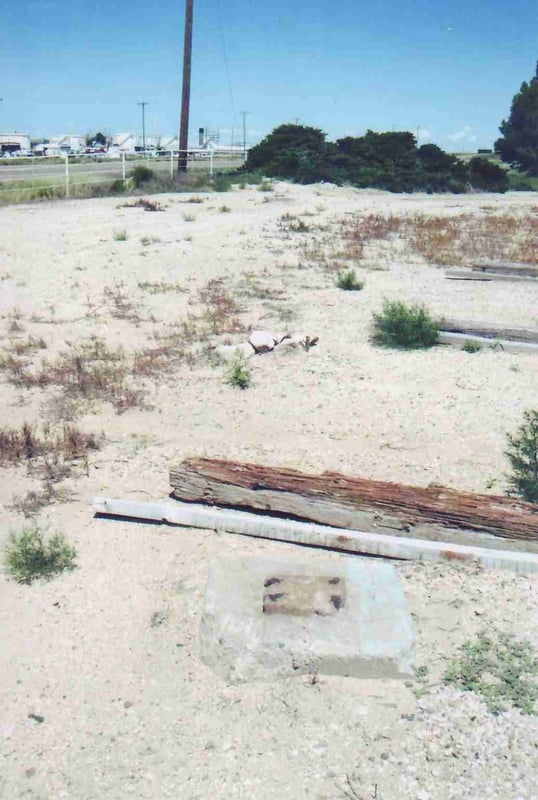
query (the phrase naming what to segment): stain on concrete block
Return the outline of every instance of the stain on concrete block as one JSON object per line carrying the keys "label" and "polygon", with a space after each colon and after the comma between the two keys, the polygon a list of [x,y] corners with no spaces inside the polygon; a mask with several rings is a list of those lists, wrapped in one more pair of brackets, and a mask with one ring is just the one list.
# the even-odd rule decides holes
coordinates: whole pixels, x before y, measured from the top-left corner
{"label": "stain on concrete block", "polygon": [[414,629],[398,574],[391,564],[352,556],[326,559],[306,555],[302,561],[277,559],[221,557],[210,568],[200,632],[200,655],[203,661],[225,680],[232,683],[257,680],[270,680],[291,675],[316,673],[369,678],[405,678],[413,673],[414,655]]}
{"label": "stain on concrete block", "polygon": [[345,603],[345,580],[339,577],[292,575],[287,576],[277,576],[266,579],[264,583],[265,592],[263,598],[263,614],[285,614],[293,616],[305,616],[310,615],[331,616],[337,613]]}

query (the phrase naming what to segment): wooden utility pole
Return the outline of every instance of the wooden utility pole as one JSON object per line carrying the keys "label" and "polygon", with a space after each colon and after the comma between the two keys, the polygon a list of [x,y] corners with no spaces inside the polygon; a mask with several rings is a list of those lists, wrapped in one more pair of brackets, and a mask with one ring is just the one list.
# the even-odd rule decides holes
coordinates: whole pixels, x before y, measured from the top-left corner
{"label": "wooden utility pole", "polygon": [[194,0],[186,0],[184,45],[183,77],[179,146],[178,173],[186,173],[187,169],[187,157],[188,141],[191,73],[192,49],[193,5]]}
{"label": "wooden utility pole", "polygon": [[246,159],[246,115],[250,112],[244,111],[239,112],[242,114],[243,120],[243,157],[245,161]]}
{"label": "wooden utility pole", "polygon": [[144,101],[137,104],[142,107],[142,130],[143,148],[143,152],[145,156],[146,150],[145,125],[145,108],[148,102]]}

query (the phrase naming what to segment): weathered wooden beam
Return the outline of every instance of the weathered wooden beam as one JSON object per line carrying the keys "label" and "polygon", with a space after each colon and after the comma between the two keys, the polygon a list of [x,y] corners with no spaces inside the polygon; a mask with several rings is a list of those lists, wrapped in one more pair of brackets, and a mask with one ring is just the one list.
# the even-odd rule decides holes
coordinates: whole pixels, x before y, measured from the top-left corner
{"label": "weathered wooden beam", "polygon": [[475,271],[496,274],[515,275],[531,277],[538,277],[538,266],[513,262],[496,262],[494,263],[485,263],[472,265],[472,270]]}
{"label": "weathered wooden beam", "polygon": [[438,343],[445,345],[449,345],[463,349],[464,345],[469,342],[475,343],[484,349],[498,350],[513,353],[525,353],[538,355],[538,343],[523,341],[514,341],[506,339],[496,339],[488,338],[471,334],[466,334],[451,332],[440,330],[438,336]]}
{"label": "weathered wooden beam", "polygon": [[441,331],[446,332],[460,333],[472,336],[477,336],[497,340],[508,340],[520,342],[527,342],[538,343],[538,330],[508,327],[487,323],[481,323],[450,319],[443,317],[435,320],[436,324]]}
{"label": "weathered wooden beam", "polygon": [[344,530],[306,522],[268,517],[247,512],[177,502],[169,503],[151,503],[99,497],[95,497],[93,503],[96,513],[118,517],[165,522],[170,524],[201,528],[341,551],[347,553],[382,556],[397,559],[477,564],[486,569],[505,569],[521,574],[538,573],[538,554],[505,550],[497,550],[432,541],[427,541],[352,530]]}
{"label": "weathered wooden beam", "polygon": [[509,540],[518,540],[522,547],[538,551],[538,507],[509,497],[472,494],[435,486],[423,488],[345,476],[339,473],[327,472],[320,475],[305,474],[294,470],[203,458],[191,458],[170,469],[170,481],[173,497],[185,501],[274,513],[342,528],[377,531],[384,533],[500,548],[509,546]]}
{"label": "weathered wooden beam", "polygon": [[483,281],[498,281],[522,283],[530,282],[531,283],[538,283],[538,278],[527,275],[511,274],[502,274],[483,271],[476,271],[472,269],[466,269],[450,268],[445,271],[445,277],[454,280]]}

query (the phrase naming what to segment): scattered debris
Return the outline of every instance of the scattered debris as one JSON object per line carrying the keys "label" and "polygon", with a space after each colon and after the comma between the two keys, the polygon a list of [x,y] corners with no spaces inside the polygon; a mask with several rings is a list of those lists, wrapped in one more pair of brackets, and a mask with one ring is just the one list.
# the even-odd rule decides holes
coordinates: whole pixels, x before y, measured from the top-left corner
{"label": "scattered debris", "polygon": [[270,352],[279,352],[300,347],[307,352],[318,343],[320,337],[311,337],[302,333],[290,334],[276,334],[263,330],[256,330],[250,333],[248,342],[232,345],[220,345],[214,348],[214,353],[224,362],[231,362],[239,358],[249,359],[254,355],[258,355]]}

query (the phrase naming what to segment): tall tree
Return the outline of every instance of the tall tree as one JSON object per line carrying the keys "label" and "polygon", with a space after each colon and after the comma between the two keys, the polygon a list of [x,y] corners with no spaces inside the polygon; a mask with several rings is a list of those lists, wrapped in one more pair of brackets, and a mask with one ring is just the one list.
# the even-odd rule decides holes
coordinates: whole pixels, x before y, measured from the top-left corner
{"label": "tall tree", "polygon": [[513,98],[509,120],[503,120],[500,127],[503,136],[495,142],[495,150],[505,162],[531,176],[538,176],[538,62],[537,64],[536,73],[529,83],[523,82],[519,91]]}

